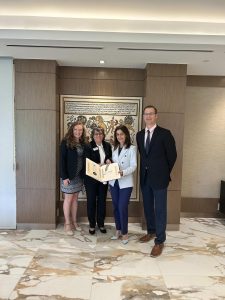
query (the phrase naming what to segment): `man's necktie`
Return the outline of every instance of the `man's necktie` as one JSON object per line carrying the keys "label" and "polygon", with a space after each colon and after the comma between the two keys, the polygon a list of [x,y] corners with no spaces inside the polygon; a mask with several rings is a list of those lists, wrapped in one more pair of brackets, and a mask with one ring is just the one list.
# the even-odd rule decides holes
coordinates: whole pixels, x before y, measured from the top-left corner
{"label": "man's necktie", "polygon": [[150,146],[150,132],[151,131],[147,130],[147,137],[145,147],[146,154],[148,154]]}

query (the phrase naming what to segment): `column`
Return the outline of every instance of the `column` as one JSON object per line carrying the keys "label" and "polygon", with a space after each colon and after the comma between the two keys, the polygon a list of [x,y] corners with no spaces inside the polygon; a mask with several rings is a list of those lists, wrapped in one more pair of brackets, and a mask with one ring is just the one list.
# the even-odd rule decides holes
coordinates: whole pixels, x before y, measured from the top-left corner
{"label": "column", "polygon": [[0,58],[0,83],[1,87],[0,92],[0,134],[1,138],[0,171],[0,229],[16,229],[16,187],[15,164],[15,146],[14,123],[14,77],[13,58]]}
{"label": "column", "polygon": [[18,228],[25,228],[50,229],[55,228],[56,222],[56,203],[58,199],[58,166],[59,132],[59,103],[56,88],[56,61],[32,60],[15,60],[15,94],[16,116],[16,131],[17,189],[17,222]]}
{"label": "column", "polygon": [[175,138],[178,155],[174,168],[171,175],[172,179],[168,189],[168,229],[179,229],[180,218],[181,196],[182,165],[183,140],[184,122],[184,107],[185,101],[186,77],[187,65],[163,64],[148,64],[146,67],[146,79],[145,81],[146,85],[144,102],[144,106],[151,104],[157,107],[158,111],[158,125],[170,129]]}

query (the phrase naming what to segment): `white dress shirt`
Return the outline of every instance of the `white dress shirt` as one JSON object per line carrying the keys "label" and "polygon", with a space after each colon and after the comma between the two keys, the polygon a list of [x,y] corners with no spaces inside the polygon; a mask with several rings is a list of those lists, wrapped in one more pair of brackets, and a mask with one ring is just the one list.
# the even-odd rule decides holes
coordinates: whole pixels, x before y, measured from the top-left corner
{"label": "white dress shirt", "polygon": [[103,164],[104,164],[105,158],[105,153],[102,143],[101,145],[97,145],[98,149],[99,149],[100,159],[100,163]]}
{"label": "white dress shirt", "polygon": [[143,145],[146,145],[146,141],[148,133],[147,131],[149,130],[150,132],[150,142],[152,137],[155,127],[156,128],[157,125],[155,124],[154,126],[150,128],[150,129],[146,127],[145,130],[145,144]]}

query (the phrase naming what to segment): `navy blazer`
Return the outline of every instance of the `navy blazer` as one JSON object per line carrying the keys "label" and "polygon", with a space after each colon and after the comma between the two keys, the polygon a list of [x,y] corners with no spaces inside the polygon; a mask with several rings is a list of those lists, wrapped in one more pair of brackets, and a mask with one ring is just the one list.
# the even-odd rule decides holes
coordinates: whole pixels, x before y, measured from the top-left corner
{"label": "navy blazer", "polygon": [[140,153],[140,182],[142,186],[145,183],[149,184],[153,189],[163,189],[168,187],[170,179],[170,174],[175,163],[177,156],[176,147],[174,138],[169,130],[161,127],[157,125],[153,133],[150,143],[150,148],[147,156],[145,149],[145,129],[138,132],[136,137],[138,149]]}
{"label": "navy blazer", "polygon": [[[96,163],[99,163],[100,165],[100,155],[99,150],[94,140],[92,140],[89,144],[85,146],[85,151],[84,155],[85,159],[88,158]],[[112,148],[111,144],[105,141],[102,141],[102,143],[104,150],[105,154],[105,158],[104,163],[108,159],[112,161]],[[97,183],[95,182],[98,181],[91,177],[86,175],[85,178],[85,183]]]}
{"label": "navy blazer", "polygon": [[[72,148],[68,147],[66,143],[67,143],[65,139],[63,139],[61,143],[60,150],[60,177],[64,180],[68,178],[71,180],[76,176],[77,166],[77,158],[78,160],[77,150],[76,148]],[[83,168],[80,175],[81,175],[82,178],[84,174],[84,162],[83,164]]]}

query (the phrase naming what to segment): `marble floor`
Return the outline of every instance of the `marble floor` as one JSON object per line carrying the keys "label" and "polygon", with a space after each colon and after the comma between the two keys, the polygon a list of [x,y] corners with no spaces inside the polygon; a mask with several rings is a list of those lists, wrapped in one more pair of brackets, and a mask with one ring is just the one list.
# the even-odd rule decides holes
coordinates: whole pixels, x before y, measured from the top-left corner
{"label": "marble floor", "polygon": [[153,241],[144,244],[138,243],[138,238],[144,233],[138,224],[129,224],[129,243],[124,245],[118,240],[109,240],[115,230],[112,224],[107,224],[107,234],[103,234],[98,231],[93,237],[88,234],[88,228],[87,224],[81,224],[82,228],[81,232],[76,231],[74,237],[66,236],[61,225],[55,230],[32,230],[28,231],[22,230],[0,231],[0,299],[22,299],[33,300],[46,299],[55,300],[68,299],[115,300],[180,299],[206,300],[225,299],[225,220],[209,218],[181,218],[180,231],[167,231],[167,242],[162,256],[153,259],[148,255],[153,245]]}

